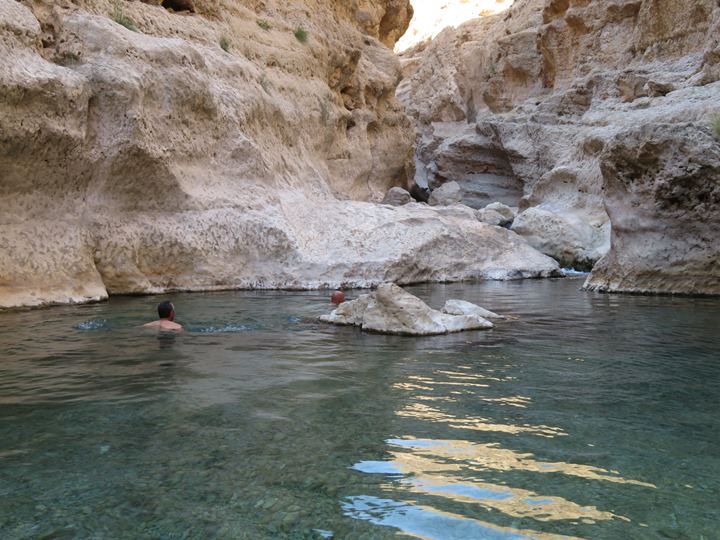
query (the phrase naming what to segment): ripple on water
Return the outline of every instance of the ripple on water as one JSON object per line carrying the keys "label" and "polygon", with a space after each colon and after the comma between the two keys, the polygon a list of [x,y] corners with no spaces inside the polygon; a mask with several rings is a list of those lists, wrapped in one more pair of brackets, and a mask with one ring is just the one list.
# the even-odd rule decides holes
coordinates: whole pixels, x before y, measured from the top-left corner
{"label": "ripple on water", "polygon": [[78,330],[110,330],[110,322],[106,319],[93,319],[91,320],[87,320],[76,324],[72,327]]}

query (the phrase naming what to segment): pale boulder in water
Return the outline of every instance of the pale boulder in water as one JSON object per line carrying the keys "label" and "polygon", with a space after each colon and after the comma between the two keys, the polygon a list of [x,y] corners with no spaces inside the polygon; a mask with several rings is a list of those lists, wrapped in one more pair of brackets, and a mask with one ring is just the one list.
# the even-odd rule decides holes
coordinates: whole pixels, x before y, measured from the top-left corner
{"label": "pale boulder in water", "polygon": [[321,316],[320,321],[340,325],[354,325],[361,326],[363,330],[382,333],[410,335],[435,335],[466,330],[487,329],[494,327],[492,323],[476,313],[485,312],[498,318],[495,314],[468,302],[456,301],[454,313],[443,312],[430,308],[425,302],[392,283],[386,283],[379,286],[375,292],[361,296],[356,300],[345,302],[328,315]]}

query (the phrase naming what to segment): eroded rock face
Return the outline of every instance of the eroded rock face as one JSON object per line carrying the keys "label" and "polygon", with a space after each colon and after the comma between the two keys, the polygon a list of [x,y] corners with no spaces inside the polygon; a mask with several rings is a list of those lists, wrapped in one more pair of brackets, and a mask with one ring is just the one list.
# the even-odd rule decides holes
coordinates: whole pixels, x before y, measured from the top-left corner
{"label": "eroded rock face", "polygon": [[[665,1],[626,0],[608,2],[517,0],[508,11],[443,30],[428,46],[409,50],[403,58],[406,76],[398,94],[415,120],[418,137],[415,184],[433,189],[451,180],[460,183],[466,195],[462,202],[478,209],[495,200],[525,212],[534,207],[558,217],[553,227],[535,227],[529,237],[532,244],[575,268],[589,267],[610,250],[610,227],[617,219],[622,241],[614,236],[609,258],[596,266],[590,282],[612,290],[668,292],[688,290],[686,282],[676,280],[670,257],[666,257],[668,278],[632,280],[632,273],[645,274],[644,266],[628,264],[635,254],[644,252],[645,233],[625,229],[619,211],[611,211],[616,195],[609,193],[608,173],[604,149],[626,131],[643,133],[656,124],[690,123],[701,131],[718,112],[717,98],[720,94],[718,40],[720,7],[715,0]],[[713,245],[693,236],[693,230],[678,226],[688,244],[698,246],[697,253],[713,261],[717,254]],[[675,218],[666,215],[655,221],[657,239],[666,238],[661,231]],[[705,171],[714,169],[707,153],[700,154],[696,166]],[[671,144],[674,136],[667,131],[657,132],[658,144]],[[693,280],[715,279],[704,265]],[[572,249],[560,236],[572,231]],[[633,207],[620,205],[632,220]],[[656,270],[661,275],[663,265],[658,258]],[[672,169],[672,160],[664,159],[660,161]]]}
{"label": "eroded rock face", "polygon": [[[304,257],[293,241],[292,221],[283,216],[281,197],[317,211],[345,200],[378,201],[393,186],[409,187],[414,132],[394,92],[401,75],[400,64],[388,47],[407,26],[412,9],[406,0],[335,2],[316,0],[300,3],[268,2],[176,2],[166,10],[157,2],[117,2],[137,32],[116,23],[113,2],[97,1],[20,3],[13,0],[0,0],[0,237],[0,307],[98,299],[113,293],[246,286],[303,286],[309,275],[290,275],[286,268]],[[329,221],[328,237],[351,224]],[[306,43],[293,35],[300,26],[306,30]],[[327,277],[331,281],[344,281],[342,272]],[[381,281],[382,276],[370,275],[362,279]],[[307,266],[325,268],[317,259]]]}
{"label": "eroded rock face", "polygon": [[485,313],[500,318],[495,314],[468,302],[450,304],[452,313],[433,309],[420,299],[405,291],[394,283],[384,283],[371,293],[362,296],[355,300],[345,302],[329,314],[320,317],[321,321],[334,324],[359,326],[366,331],[382,333],[420,336],[425,335],[435,335],[466,330],[489,329],[494,325],[480,314]]}
{"label": "eroded rock face", "polygon": [[720,294],[720,160],[720,145],[713,135],[693,124],[644,125],[641,129],[621,132],[608,144],[601,156],[607,210],[612,220],[612,250],[595,268],[585,284],[587,288],[608,291],[671,292],[691,294]]}

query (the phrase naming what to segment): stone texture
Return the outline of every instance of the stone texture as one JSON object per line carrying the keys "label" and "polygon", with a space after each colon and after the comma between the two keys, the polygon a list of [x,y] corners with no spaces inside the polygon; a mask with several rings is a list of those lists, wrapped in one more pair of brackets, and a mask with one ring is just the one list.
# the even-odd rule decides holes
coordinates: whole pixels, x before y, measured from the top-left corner
{"label": "stone texture", "polygon": [[398,187],[394,187],[390,189],[381,202],[392,206],[400,206],[414,202],[414,200],[411,195],[408,191],[402,188]]}
{"label": "stone texture", "polygon": [[516,216],[516,212],[510,207],[499,202],[493,202],[486,206],[484,209],[494,211],[498,213],[503,216],[507,223],[512,222]]}
{"label": "stone texture", "polygon": [[[303,3],[244,2],[194,2],[193,10],[179,14],[154,2],[119,2],[124,15],[135,21],[136,33],[113,21],[113,2],[97,1],[20,3],[12,0],[0,1],[0,243],[4,252],[0,269],[0,307],[100,299],[111,293],[250,286],[256,282],[285,283],[283,265],[295,256],[292,249],[277,256],[274,241],[292,234],[280,216],[279,196],[295,197],[313,209],[351,198],[362,201],[380,200],[391,186],[406,186],[412,169],[413,131],[393,92],[401,75],[399,63],[388,46],[407,25],[411,11],[408,1],[346,2],[341,8],[326,0]],[[292,30],[301,23],[308,31],[308,43],[297,41]],[[256,22],[266,19],[273,27],[265,31]],[[225,52],[220,46],[222,37],[230,43]]]}
{"label": "stone texture", "polygon": [[505,317],[466,301],[454,299],[451,299],[446,301],[445,305],[441,308],[441,312],[453,315],[474,315],[486,319],[505,319]]}
{"label": "stone texture", "polygon": [[479,221],[495,226],[501,226],[507,223],[507,220],[499,213],[491,209],[484,208],[477,211],[477,216]]}
{"label": "stone texture", "polygon": [[456,182],[452,181],[444,184],[431,192],[428,202],[429,206],[448,206],[458,204],[462,199],[462,191],[459,184]]}
{"label": "stone texture", "polygon": [[443,334],[465,330],[488,329],[493,327],[492,323],[478,314],[483,309],[474,305],[457,305],[455,310],[462,313],[449,313],[433,309],[420,299],[405,291],[394,283],[383,283],[373,292],[351,301],[346,301],[331,313],[320,317],[321,322],[343,325],[356,325],[367,331],[382,333],[420,336]]}
{"label": "stone texture", "polygon": [[583,271],[589,271],[598,260],[608,252],[609,247],[607,227],[593,227],[573,214],[563,215],[541,207],[532,207],[517,215],[510,229],[523,237],[531,246],[558,261],[562,267]]}
{"label": "stone texture", "polygon": [[720,145],[717,138],[695,124],[672,124],[646,125],[639,129],[629,129],[618,134],[604,149],[601,158],[607,209],[612,221],[612,250],[595,268],[585,283],[586,288],[607,291],[661,292],[669,291],[690,294],[720,294],[720,155]]}
{"label": "stone texture", "polygon": [[[590,265],[605,253],[607,258],[596,265],[588,284],[613,291],[681,292],[691,290],[713,291],[714,272],[704,264],[687,279],[680,277],[670,252],[652,264],[656,277],[651,281],[635,253],[646,253],[646,231],[623,227],[624,220],[634,220],[635,207],[619,204],[611,191],[604,149],[629,132],[643,133],[653,125],[689,123],[700,132],[718,112],[720,85],[718,37],[720,7],[715,0],[692,0],[589,2],[577,0],[517,0],[508,11],[444,29],[431,43],[405,51],[402,56],[405,78],[397,93],[415,120],[417,139],[415,185],[435,187],[451,180],[458,181],[466,194],[462,202],[478,209],[495,200],[525,212],[533,207],[556,216],[553,227],[534,227],[532,243],[561,260]],[[679,224],[673,225],[686,244],[695,246],[691,259],[715,260],[718,251],[696,229]],[[668,216],[642,222],[659,228],[653,233],[656,242],[667,242],[666,249],[684,251],[663,232],[675,218]],[[714,164],[708,152],[699,153],[693,166],[712,171]],[[668,129],[656,132],[657,144],[674,146],[674,136]],[[610,251],[610,232],[617,222],[620,232]],[[669,175],[675,174],[672,159],[662,159]],[[572,249],[563,246],[562,234],[570,234]],[[689,145],[681,151],[695,151]]]}

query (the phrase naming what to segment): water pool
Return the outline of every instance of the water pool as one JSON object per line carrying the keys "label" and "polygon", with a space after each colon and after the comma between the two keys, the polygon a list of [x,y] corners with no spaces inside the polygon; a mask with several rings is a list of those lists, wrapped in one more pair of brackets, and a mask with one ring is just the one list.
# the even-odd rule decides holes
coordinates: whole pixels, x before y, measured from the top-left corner
{"label": "water pool", "polygon": [[[299,538],[374,539],[409,537],[428,539],[718,539],[720,528],[720,299],[606,295],[580,291],[581,279],[414,286],[406,289],[438,308],[449,298],[461,298],[514,318],[489,330],[422,338],[365,334],[355,328],[326,326],[315,321],[331,309],[328,292],[230,292],[149,297],[115,297],[102,304],[0,313],[0,538],[221,539]],[[159,300],[174,300],[178,319],[189,330],[181,334],[155,334],[137,328],[152,317]]]}

